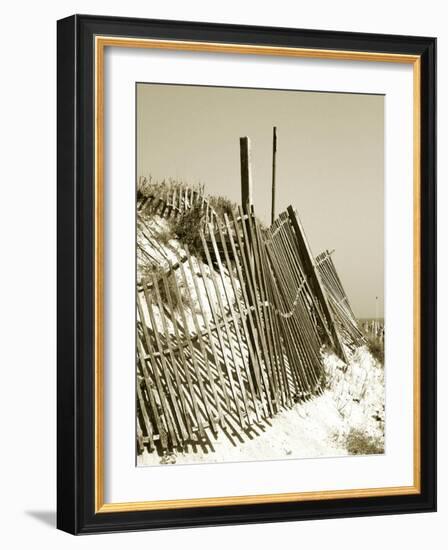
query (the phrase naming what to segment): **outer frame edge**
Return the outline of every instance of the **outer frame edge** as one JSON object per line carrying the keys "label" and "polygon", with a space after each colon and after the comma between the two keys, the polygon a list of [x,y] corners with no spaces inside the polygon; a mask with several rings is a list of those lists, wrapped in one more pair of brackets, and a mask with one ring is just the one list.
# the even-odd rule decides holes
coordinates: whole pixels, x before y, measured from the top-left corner
{"label": "outer frame edge", "polygon": [[76,430],[76,296],[75,290],[76,256],[75,244],[76,240],[76,133],[76,92],[77,70],[76,37],[77,17],[73,16],[57,22],[57,216],[57,387],[57,528],[72,534],[77,533],[77,463]]}

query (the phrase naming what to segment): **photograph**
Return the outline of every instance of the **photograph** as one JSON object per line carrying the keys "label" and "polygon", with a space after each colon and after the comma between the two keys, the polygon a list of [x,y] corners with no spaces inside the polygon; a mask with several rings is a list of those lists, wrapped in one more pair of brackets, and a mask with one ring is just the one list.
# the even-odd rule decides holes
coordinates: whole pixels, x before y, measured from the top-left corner
{"label": "photograph", "polygon": [[385,404],[385,374],[394,367],[385,362],[386,330],[384,307],[384,133],[385,95],[373,94],[208,86],[137,82],[135,115],[136,303],[135,326],[136,352],[136,466],[143,467],[170,465],[381,455],[386,453],[387,410]]}

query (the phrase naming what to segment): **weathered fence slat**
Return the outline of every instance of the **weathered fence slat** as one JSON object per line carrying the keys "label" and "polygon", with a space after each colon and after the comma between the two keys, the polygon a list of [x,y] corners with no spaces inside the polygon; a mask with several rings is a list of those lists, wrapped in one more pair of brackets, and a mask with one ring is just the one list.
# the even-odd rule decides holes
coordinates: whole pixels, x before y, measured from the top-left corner
{"label": "weathered fence slat", "polygon": [[[175,340],[177,343],[180,356],[180,363],[183,368],[183,373],[187,382],[193,413],[193,417],[196,422],[200,436],[204,437],[205,435],[203,423],[200,412],[196,393],[194,389],[190,371],[185,353],[178,326],[176,321],[174,320],[173,325]],[[175,310],[173,303],[173,299],[167,278],[166,276],[163,280],[169,308],[173,315]],[[179,295],[176,293],[176,301],[179,301]],[[177,289],[177,282],[173,286]]]}
{"label": "weathered fence slat", "polygon": [[[214,432],[217,432],[216,422],[202,378],[195,351],[190,335],[190,331],[184,308],[182,306],[178,308],[181,316],[183,329],[184,329],[184,336],[187,342],[187,348],[190,354],[192,364],[198,384],[203,403],[211,426]],[[176,284],[173,285],[175,291],[177,303],[182,305],[182,297],[179,290],[176,279]],[[187,373],[189,369],[189,365],[187,361],[184,366]],[[188,291],[186,294],[189,297]]]}
{"label": "weathered fence slat", "polygon": [[[225,331],[231,352],[236,376],[241,393],[246,413],[246,420],[249,425],[252,423],[251,414],[246,395],[247,391],[244,385],[241,374],[239,363],[233,343],[233,338],[230,329],[220,291],[216,280],[215,273],[209,250],[203,234],[201,234],[201,238],[210,272],[210,273],[222,318],[224,322]],[[231,372],[228,373],[229,379],[232,375]]]}
{"label": "weathered fence slat", "polygon": [[[256,391],[261,395],[263,391],[261,376],[261,372],[263,368],[263,361],[268,361],[267,355],[263,355],[264,347],[260,337],[261,346],[259,345],[258,336],[261,336],[260,327],[257,328],[257,320],[252,307],[253,302],[249,301],[248,294],[246,288],[247,283],[243,275],[241,266],[242,262],[241,255],[237,253],[237,248],[235,244],[229,219],[225,214],[225,221],[229,243],[232,251],[239,284],[241,291],[243,304],[240,303],[240,314],[244,321],[244,325],[245,335],[250,355],[250,361],[249,370],[253,370],[253,374],[256,385]],[[238,222],[234,221],[235,234],[239,237]],[[263,411],[267,414],[265,401],[262,401]],[[239,240],[239,251],[242,255],[242,244]],[[227,253],[227,248],[222,235],[223,245]],[[246,317],[248,321],[248,326],[245,320]],[[243,306],[246,311],[242,311]]]}
{"label": "weathered fence slat", "polygon": [[145,381],[146,390],[157,429],[162,447],[166,449],[168,444],[167,439],[167,428],[163,416],[159,412],[152,389],[150,377],[146,367],[146,361],[144,358],[144,353],[141,342],[137,338],[137,353],[139,357],[142,368],[142,371]]}
{"label": "weathered fence slat", "polygon": [[[241,302],[238,296],[238,292],[236,284],[236,280],[229,271],[231,284],[242,327],[242,334],[240,334],[239,327],[235,317],[232,301],[228,300],[230,309],[235,320],[236,331],[247,379],[252,396],[254,408],[258,421],[261,420],[257,396],[257,391],[255,390],[254,383],[250,369],[250,362],[254,363],[257,362],[247,328],[246,319]],[[218,231],[222,246],[225,260],[228,270],[230,270],[232,265],[227,248],[226,240],[220,227],[218,225]],[[243,335],[248,349],[249,359],[249,363],[245,356],[242,343]],[[213,246],[218,259],[219,253],[214,236],[212,235]],[[218,260],[220,272],[223,273],[223,267],[220,259]],[[257,390],[261,389],[258,386]]]}
{"label": "weathered fence slat", "polygon": [[[198,262],[200,272],[203,282],[216,330],[220,350],[223,358],[223,362],[229,383],[234,403],[241,427],[243,428],[245,423],[244,420],[244,415],[236,389],[232,373],[232,366],[229,362],[224,341],[222,332],[220,326],[219,316],[214,303],[212,292],[207,281],[207,276],[201,262]],[[222,372],[220,369],[220,377],[222,378]],[[223,388],[226,388],[224,381]],[[224,325],[224,320],[222,324]]]}
{"label": "weathered fence slat", "polygon": [[[137,392],[139,409],[144,421],[144,426],[147,433],[149,448],[150,452],[154,448],[153,433],[153,428],[151,420],[150,420],[147,408],[142,392],[141,387],[140,380],[137,379]],[[140,426],[140,422],[138,418],[139,432],[139,438],[143,438],[143,431]]]}
{"label": "weathered fence slat", "polygon": [[[160,294],[158,283],[154,276],[152,279],[159,313],[162,323],[163,330],[165,335],[165,340],[167,344],[171,361],[171,366],[173,370],[177,388],[177,392],[174,390],[168,365],[165,359],[162,345],[158,346],[161,360],[164,370],[168,385],[169,391],[180,427],[182,438],[185,442],[188,438],[192,436],[191,426],[189,424],[184,392],[178,371],[174,354],[171,343],[171,337],[168,330],[168,326],[163,303]],[[182,407],[182,411],[178,409],[177,398],[179,396]],[[188,431],[188,436],[185,426],[186,424]],[[144,292],[148,293],[147,288]],[[161,283],[164,284],[164,279]]]}
{"label": "weathered fence slat", "polygon": [[249,238],[252,246],[257,282],[260,296],[261,308],[265,338],[267,348],[266,351],[269,360],[266,364],[268,368],[265,369],[267,376],[267,386],[266,391],[271,412],[273,414],[278,411],[278,405],[276,392],[275,375],[275,371],[272,367],[272,356],[269,343],[270,331],[269,318],[267,314],[267,301],[265,287],[264,274],[261,261],[261,248],[255,226],[253,211],[249,212],[248,229]]}
{"label": "weathered fence slat", "polygon": [[[221,426],[224,426],[224,422],[220,403],[210,367],[206,347],[203,340],[202,334],[194,307],[193,301],[190,292],[186,292],[187,300],[191,313],[191,314],[198,339],[200,350],[202,354],[209,382]],[[181,263],[180,271],[183,279],[185,288],[188,288],[188,281],[183,264]],[[214,417],[212,423],[215,421]],[[205,392],[205,385],[204,390]]]}
{"label": "weathered fence slat", "polygon": [[[162,377],[159,372],[157,361],[158,360],[152,359],[153,371],[156,383],[157,390],[161,406],[164,413],[168,431],[174,446],[177,446],[177,442],[176,427],[172,417],[172,411],[168,401],[163,382]],[[154,349],[144,317],[143,311],[139,298],[137,302],[141,314],[140,317],[142,323],[143,331],[148,352],[149,358],[153,358]],[[148,293],[145,293],[145,297],[147,305],[147,310],[151,321],[151,325],[155,328],[155,325],[151,299]],[[158,335],[158,331],[154,330],[156,346],[160,351],[161,347]]]}
{"label": "weathered fence slat", "polygon": [[[227,391],[218,354],[216,348],[212,331],[205,308],[199,287],[198,278],[194,276],[192,278],[201,313],[203,318],[209,340],[209,345],[215,362],[221,389],[226,405],[230,410],[230,402]],[[187,246],[186,248],[186,252],[191,273],[195,273],[191,256]]]}
{"label": "weathered fence slat", "polygon": [[[257,331],[264,353],[267,354],[265,335],[265,329],[263,315],[263,305],[259,292],[258,280],[256,267],[258,263],[255,257],[250,222],[250,212],[247,213],[247,218],[243,220],[243,213],[240,208],[241,228],[243,233],[244,253],[242,257],[246,259],[245,272],[246,278],[250,292],[250,298],[256,313],[258,326]],[[270,386],[267,374],[270,370],[269,367],[261,369],[261,376],[264,386],[267,405],[272,415],[273,407],[270,395]],[[267,364],[270,363],[268,358]]]}
{"label": "weathered fence slat", "polygon": [[[233,212],[233,223],[239,251],[239,255],[235,256],[240,264],[241,279],[242,281],[244,272],[244,280],[240,288],[244,289],[246,306],[248,314],[251,331],[250,338],[253,346],[257,349],[261,348],[264,360],[267,364],[269,360],[267,355],[261,318],[260,308],[257,300],[255,287],[252,279],[251,260],[251,251],[246,233],[243,238],[240,237],[239,222],[241,223],[241,233],[245,230],[244,224],[247,219],[241,214],[238,221],[235,212]],[[262,392],[262,386],[266,389],[266,380],[264,375],[263,362],[260,360],[258,364],[253,364],[258,386]],[[263,403],[263,407],[266,415],[267,399]]]}

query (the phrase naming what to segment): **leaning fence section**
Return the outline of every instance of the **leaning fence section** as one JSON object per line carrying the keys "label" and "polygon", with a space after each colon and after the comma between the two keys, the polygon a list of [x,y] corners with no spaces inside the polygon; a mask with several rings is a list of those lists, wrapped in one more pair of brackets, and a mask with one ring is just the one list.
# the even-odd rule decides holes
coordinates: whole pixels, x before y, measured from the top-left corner
{"label": "leaning fence section", "polygon": [[[323,390],[322,344],[330,345],[343,359],[347,351],[346,342],[354,346],[362,338],[330,256],[322,254],[314,261],[297,215],[292,208],[281,214],[269,229],[261,227],[252,210],[247,207],[217,221],[207,213],[203,223],[201,254],[191,255],[187,247],[175,259],[168,259],[168,267],[163,273],[143,278],[137,288],[137,402],[138,416],[137,435],[140,452],[146,444],[151,451],[157,444],[165,450],[199,441],[209,433],[216,433],[220,430],[243,434],[300,400],[309,399]],[[199,203],[208,212],[203,194],[190,192],[171,196],[151,207],[148,197],[139,200],[139,208],[156,208],[159,215],[170,216],[183,209]],[[158,246],[142,225],[139,229],[143,238],[152,239],[152,250]]]}
{"label": "leaning fence section", "polygon": [[330,304],[333,319],[341,335],[346,346],[352,350],[361,344],[365,343],[365,338],[359,327],[348,298],[340,279],[331,256],[332,253],[327,250],[316,257],[316,265],[318,270]]}

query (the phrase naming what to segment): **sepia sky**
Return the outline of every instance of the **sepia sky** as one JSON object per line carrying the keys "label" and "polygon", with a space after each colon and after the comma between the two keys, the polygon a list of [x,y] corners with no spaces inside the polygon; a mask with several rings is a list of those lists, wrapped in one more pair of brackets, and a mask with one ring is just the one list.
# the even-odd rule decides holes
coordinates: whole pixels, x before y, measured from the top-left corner
{"label": "sepia sky", "polygon": [[239,138],[246,135],[251,139],[254,206],[257,215],[266,225],[270,223],[272,163],[272,128],[277,125],[277,147],[276,208],[277,214],[291,204],[297,209],[315,256],[326,249],[335,249],[333,258],[355,313],[359,317],[374,317],[376,313],[375,299],[378,295],[378,315],[383,317],[384,281],[384,96],[351,94],[166,85],[141,83],[137,85],[137,176],[152,174],[153,179],[175,178],[191,184],[205,183],[206,193],[226,196],[239,204],[241,200]]}

